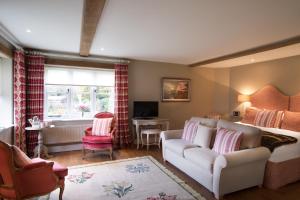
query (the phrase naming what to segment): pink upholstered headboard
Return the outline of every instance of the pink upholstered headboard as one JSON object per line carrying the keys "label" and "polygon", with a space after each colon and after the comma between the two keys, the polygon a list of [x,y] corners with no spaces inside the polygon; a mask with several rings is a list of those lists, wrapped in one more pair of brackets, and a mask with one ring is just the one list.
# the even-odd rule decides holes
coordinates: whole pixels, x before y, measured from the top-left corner
{"label": "pink upholstered headboard", "polygon": [[290,105],[289,110],[293,112],[300,112],[300,93],[297,94],[293,96],[290,96]]}
{"label": "pink upholstered headboard", "polygon": [[[276,110],[288,110],[289,108],[289,96],[284,95],[283,93],[278,90],[278,89],[271,85],[267,85],[250,96],[250,100],[253,107],[256,107],[261,109]],[[297,108],[300,109],[300,107]],[[300,95],[299,98],[300,100]]]}

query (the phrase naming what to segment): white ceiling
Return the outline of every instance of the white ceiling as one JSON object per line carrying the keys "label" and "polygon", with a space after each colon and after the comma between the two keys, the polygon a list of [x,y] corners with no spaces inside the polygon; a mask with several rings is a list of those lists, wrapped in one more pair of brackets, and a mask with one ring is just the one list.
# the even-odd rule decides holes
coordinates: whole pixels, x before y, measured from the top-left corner
{"label": "white ceiling", "polygon": [[[228,0],[224,1],[216,0],[107,0],[96,34],[91,50],[91,54],[108,56],[186,64],[190,64],[196,62],[233,53],[282,40],[300,35],[300,0]],[[47,50],[79,53],[83,0],[0,0],[0,21],[24,46]],[[28,28],[33,32],[25,33]]]}

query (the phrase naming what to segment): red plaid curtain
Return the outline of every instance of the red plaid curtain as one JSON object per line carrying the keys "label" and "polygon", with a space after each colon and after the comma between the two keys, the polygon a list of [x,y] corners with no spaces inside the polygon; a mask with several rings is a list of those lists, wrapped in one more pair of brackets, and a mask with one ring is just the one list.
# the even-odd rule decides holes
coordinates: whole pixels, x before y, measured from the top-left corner
{"label": "red plaid curtain", "polygon": [[15,134],[15,142],[16,146],[17,146],[25,152],[26,152],[26,136],[25,134],[26,118],[26,72],[24,62],[24,52],[17,50],[14,54],[14,108],[14,112]]}
{"label": "red plaid curtain", "polygon": [[116,66],[115,64],[115,104],[116,126],[116,132],[115,136],[114,141],[115,146],[120,147],[127,145],[130,143],[130,137],[128,125],[128,65],[121,65],[117,64]]}
{"label": "red plaid curtain", "polygon": [[[28,124],[28,120],[36,116],[42,121],[43,120],[44,100],[44,65],[45,61],[44,56],[36,55],[27,55],[25,61],[27,70],[26,85],[26,114],[27,126],[31,126]],[[29,156],[33,156],[33,151],[38,141],[38,135],[37,131],[31,131],[26,134],[27,144],[27,151]]]}

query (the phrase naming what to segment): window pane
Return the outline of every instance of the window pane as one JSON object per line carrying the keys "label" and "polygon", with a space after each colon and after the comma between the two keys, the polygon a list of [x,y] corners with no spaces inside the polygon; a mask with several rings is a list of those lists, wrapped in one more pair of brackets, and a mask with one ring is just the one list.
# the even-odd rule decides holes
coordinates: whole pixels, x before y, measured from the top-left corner
{"label": "window pane", "polygon": [[46,86],[47,94],[46,100],[47,102],[47,117],[53,117],[57,118],[62,117],[62,116],[67,114],[68,102],[68,97],[67,99],[68,92],[68,88],[65,86],[58,86],[52,85],[48,85]]}
{"label": "window pane", "polygon": [[114,87],[110,87],[99,86],[96,90],[96,111],[99,112],[105,112],[103,111],[112,112],[113,114],[114,110]]}
{"label": "window pane", "polygon": [[90,117],[92,116],[91,109],[91,90],[89,86],[72,86],[71,88],[72,92],[71,99],[72,105],[71,112],[71,116],[74,117]]}

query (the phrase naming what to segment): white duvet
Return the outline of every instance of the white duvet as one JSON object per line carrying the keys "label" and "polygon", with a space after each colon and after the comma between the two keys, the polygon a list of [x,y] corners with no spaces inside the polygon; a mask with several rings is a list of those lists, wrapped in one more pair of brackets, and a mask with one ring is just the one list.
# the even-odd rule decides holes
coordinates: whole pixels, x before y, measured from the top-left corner
{"label": "white duvet", "polygon": [[242,122],[237,122],[235,123],[242,124],[256,127],[264,131],[270,132],[276,134],[280,134],[290,136],[297,138],[298,141],[296,143],[284,145],[279,147],[275,148],[271,155],[271,156],[269,159],[269,161],[274,162],[281,162],[292,159],[300,157],[300,132],[298,132],[282,129],[274,128],[270,128],[255,126],[250,124],[240,123]]}

